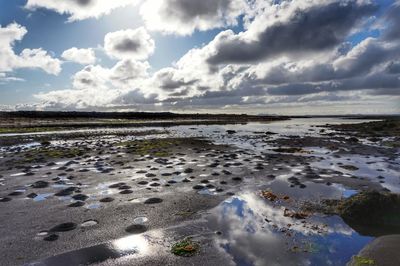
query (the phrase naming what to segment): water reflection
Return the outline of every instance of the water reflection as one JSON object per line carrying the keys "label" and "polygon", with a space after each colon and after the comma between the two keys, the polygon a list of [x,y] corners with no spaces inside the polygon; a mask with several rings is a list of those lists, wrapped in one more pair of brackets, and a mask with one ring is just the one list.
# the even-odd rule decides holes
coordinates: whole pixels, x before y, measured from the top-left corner
{"label": "water reflection", "polygon": [[285,216],[282,206],[274,206],[254,193],[245,193],[231,198],[223,203],[211,212],[206,219],[211,230],[223,232],[216,239],[216,245],[222,252],[227,253],[235,264],[240,265],[345,265],[350,259],[356,253],[373,238],[360,236],[343,222],[341,218],[336,216],[328,217],[315,215],[305,220],[297,220]]}
{"label": "water reflection", "polygon": [[29,264],[26,266],[51,266],[55,265],[60,266],[69,266],[88,265],[103,262],[107,260],[120,258],[124,256],[136,254],[137,255],[145,255],[150,251],[149,237],[145,235],[134,235],[122,238],[109,243],[100,244],[98,245],[69,252],[65,253],[45,259],[42,261]]}
{"label": "water reflection", "polygon": [[[400,168],[398,165],[400,161],[397,159],[393,161],[390,161],[382,157],[374,157],[355,155],[348,155],[337,158],[330,156],[320,161],[311,162],[311,166],[320,169],[328,169],[336,171],[343,172],[346,177],[354,176],[366,178],[374,182],[379,182],[384,187],[395,193],[400,193],[400,183],[399,174]],[[348,170],[342,167],[344,165],[350,165],[356,167],[355,169]]]}

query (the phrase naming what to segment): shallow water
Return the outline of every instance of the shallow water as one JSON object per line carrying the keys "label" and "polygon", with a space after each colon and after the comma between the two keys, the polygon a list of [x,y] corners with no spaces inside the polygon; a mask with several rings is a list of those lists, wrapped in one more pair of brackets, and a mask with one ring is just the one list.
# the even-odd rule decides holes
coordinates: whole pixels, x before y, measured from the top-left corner
{"label": "shallow water", "polygon": [[306,220],[296,220],[283,216],[282,208],[272,206],[263,199],[253,193],[244,192],[223,202],[206,217],[210,230],[222,232],[215,239],[218,249],[230,256],[236,265],[336,265],[345,265],[351,258],[355,254],[374,238],[361,236],[344,223],[339,216],[314,216]]}
{"label": "shallow water", "polygon": [[[287,213],[299,211],[300,206],[306,202],[318,202],[324,199],[335,199],[348,198],[360,191],[360,186],[344,185],[339,180],[351,180],[355,176],[376,186],[385,188],[400,194],[400,159],[381,156],[370,156],[355,154],[336,156],[338,151],[316,145],[304,148],[305,152],[288,153],[273,151],[278,145],[272,141],[279,139],[288,139],[292,136],[308,136],[322,138],[318,131],[326,124],[361,123],[366,120],[325,119],[297,119],[267,123],[251,123],[239,125],[176,126],[168,128],[169,134],[142,136],[108,136],[104,138],[94,137],[83,140],[53,141],[51,145],[55,147],[72,148],[83,145],[98,152],[86,157],[55,161],[50,167],[44,164],[24,170],[16,169],[0,179],[2,186],[16,179],[28,179],[28,171],[50,182],[48,187],[37,192],[33,198],[13,198],[12,201],[33,201],[37,204],[68,204],[75,202],[70,196],[60,197],[53,196],[60,190],[75,186],[88,197],[83,206],[69,209],[81,209],[88,214],[103,211],[111,205],[114,212],[119,207],[111,204],[127,204],[133,208],[139,208],[145,205],[148,210],[156,204],[161,205],[169,200],[170,193],[193,193],[206,199],[221,196],[223,201],[216,207],[200,214],[206,232],[205,237],[212,241],[218,251],[238,265],[345,265],[359,250],[373,239],[368,233],[362,236],[346,224],[340,217],[311,213],[304,219],[291,218]],[[102,262],[110,258],[118,259],[124,256],[158,256],[149,251],[149,235],[155,230],[146,231],[149,225],[148,212],[142,211],[126,219],[141,229],[140,234],[54,256],[32,265],[76,265]],[[139,161],[128,161],[135,167],[125,168],[115,163],[131,155],[116,144],[128,140],[155,138],[175,137],[198,137],[205,138],[216,144],[230,144],[230,152],[217,151],[215,147],[203,151],[193,150],[167,157],[168,164],[156,163],[156,158],[142,155]],[[261,191],[269,190],[278,195],[287,196],[290,200],[271,202],[260,196]],[[101,228],[102,220],[84,220],[76,223],[89,232],[94,228]],[[118,132],[125,129],[96,129],[92,132]],[[24,149],[36,149],[41,146],[35,143],[21,146]],[[13,147],[0,150],[6,156],[15,152]],[[195,168],[195,174],[183,172],[189,167]],[[184,210],[181,215],[191,215],[191,210]],[[132,132],[156,128],[135,128]],[[337,176],[336,181],[326,182],[332,176]],[[31,181],[22,191],[31,189]],[[235,130],[235,134],[227,134],[227,130]],[[107,197],[112,197],[110,201],[99,201]],[[18,191],[17,186],[13,186],[11,191]],[[54,172],[48,175],[42,175],[48,171]],[[349,165],[355,169],[342,168]],[[200,185],[204,188],[193,190]],[[112,186],[122,182],[122,186]],[[369,145],[368,141],[359,141]],[[226,158],[227,154],[235,156]],[[74,177],[69,179],[70,172]],[[241,177],[236,180],[231,177]],[[77,130],[68,132],[82,132]],[[332,132],[326,129],[325,133]]]}
{"label": "shallow water", "polygon": [[143,256],[149,252],[150,245],[147,236],[137,235],[129,236],[111,242],[85,248],[65,253],[45,259],[42,261],[27,264],[27,266],[51,266],[55,265],[60,266],[68,266],[89,265],[106,261],[110,259],[115,259],[130,255]]}

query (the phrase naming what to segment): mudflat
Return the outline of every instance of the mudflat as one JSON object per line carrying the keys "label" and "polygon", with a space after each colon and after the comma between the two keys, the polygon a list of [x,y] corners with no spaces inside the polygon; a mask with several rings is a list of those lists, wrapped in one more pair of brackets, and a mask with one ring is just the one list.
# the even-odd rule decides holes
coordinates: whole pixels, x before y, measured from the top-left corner
{"label": "mudflat", "polygon": [[[59,130],[40,129],[24,124],[20,130],[4,131],[0,136],[0,244],[2,248],[1,265],[232,265],[322,265],[328,261],[335,265],[345,265],[353,259],[379,264],[379,257],[368,258],[357,254],[366,246],[379,237],[400,233],[400,218],[389,214],[395,209],[381,207],[395,201],[400,189],[399,118],[389,119],[297,118],[268,121],[241,121],[237,123],[224,121],[164,124],[150,124],[146,126],[126,127],[120,124],[112,127],[87,125],[84,130],[64,126]],[[373,212],[378,218],[370,223],[363,223]],[[366,204],[371,207],[366,210],[361,207]]]}

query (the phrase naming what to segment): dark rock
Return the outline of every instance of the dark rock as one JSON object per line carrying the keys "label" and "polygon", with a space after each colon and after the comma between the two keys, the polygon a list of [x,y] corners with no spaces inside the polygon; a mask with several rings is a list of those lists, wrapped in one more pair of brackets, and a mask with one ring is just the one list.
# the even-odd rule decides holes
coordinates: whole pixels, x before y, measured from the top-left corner
{"label": "dark rock", "polygon": [[159,198],[151,198],[147,199],[145,202],[144,200],[144,204],[157,204],[163,202],[163,200]]}
{"label": "dark rock", "polygon": [[68,223],[63,223],[56,226],[50,229],[50,232],[63,232],[70,231],[76,229],[77,225],[77,224],[70,222],[66,222]]}

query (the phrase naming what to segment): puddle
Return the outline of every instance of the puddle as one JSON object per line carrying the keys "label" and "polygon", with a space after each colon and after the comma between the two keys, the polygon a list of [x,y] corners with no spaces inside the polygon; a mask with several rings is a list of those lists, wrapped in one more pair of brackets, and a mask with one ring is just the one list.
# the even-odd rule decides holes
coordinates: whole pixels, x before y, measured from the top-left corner
{"label": "puddle", "polygon": [[[168,189],[194,191],[209,199],[214,199],[213,195],[235,195],[201,216],[206,223],[205,227],[212,233],[212,238],[218,250],[231,258],[234,265],[343,265],[373,238],[361,235],[344,223],[340,217],[315,214],[293,219],[299,207],[304,201],[318,202],[323,199],[334,199],[347,198],[359,192],[336,183],[330,177],[334,175],[348,179],[354,175],[371,180],[394,192],[400,192],[399,161],[389,161],[384,158],[356,156],[344,156],[336,158],[331,150],[321,147],[307,147],[306,153],[278,155],[268,141],[280,138],[290,138],[294,136],[320,136],[315,125],[362,122],[363,120],[324,119],[298,119],[268,123],[251,123],[240,125],[209,125],[196,128],[181,126],[168,128],[171,133],[160,137],[204,137],[216,144],[228,144],[235,147],[229,153],[205,147],[190,149],[194,156],[178,154],[164,158],[152,158],[148,155],[128,160],[118,159],[132,154],[121,152],[123,148],[110,148],[114,144],[135,137],[105,138],[100,141],[93,139],[85,144],[74,141],[54,143],[60,147],[72,147],[80,145],[94,150],[96,156],[76,158],[71,161],[60,160],[55,165],[43,165],[43,169],[35,169],[36,173],[56,170],[43,177],[50,182],[53,177],[58,177],[60,182],[49,186],[55,193],[73,185],[91,197],[85,207],[75,210],[90,213],[90,208],[100,212],[107,208],[106,202],[113,202],[109,195],[118,194],[112,205],[118,211],[118,204],[131,202],[133,208],[157,204],[168,206],[169,200]],[[127,255],[139,256],[149,252],[148,221],[147,216],[127,217],[129,223],[125,231],[134,235],[114,241],[61,254],[30,265],[84,265],[103,262],[111,258],[117,259]],[[290,202],[273,203],[261,197],[260,192],[265,189],[290,198]],[[54,193],[38,194],[32,201],[42,201],[52,197]],[[89,228],[98,224],[96,220],[86,220],[79,227]],[[29,169],[20,168],[11,177],[24,176]],[[110,188],[110,185],[125,181],[126,189],[120,190],[123,185]],[[63,196],[56,199],[72,202],[70,196]],[[74,183],[65,176],[72,172]],[[36,236],[45,237],[48,232],[41,232]],[[353,165],[353,171],[342,167]],[[237,132],[232,134],[224,134],[229,130]],[[195,168],[186,172],[188,166]],[[139,214],[148,215],[142,210]]]}
{"label": "puddle", "polygon": [[44,194],[38,194],[35,198],[34,196],[33,201],[38,202],[43,201],[54,195],[54,193],[46,193]]}
{"label": "puddle", "polygon": [[81,227],[89,227],[94,226],[98,224],[99,224],[99,222],[95,220],[86,220],[88,221],[83,221],[85,222],[81,223]]}
{"label": "puddle", "polygon": [[99,203],[92,203],[85,206],[87,209],[97,209],[101,207],[101,204]]}
{"label": "puddle", "polygon": [[[327,169],[342,172],[345,177],[355,176],[361,178],[366,178],[373,182],[380,183],[384,187],[395,193],[400,193],[400,180],[399,176],[400,168],[394,161],[388,161],[387,159],[380,157],[369,158],[365,156],[353,155],[343,156],[341,158],[337,158],[330,156],[320,161],[311,162],[311,166],[320,169]],[[349,170],[344,167],[354,167],[354,169]]]}
{"label": "puddle", "polygon": [[143,224],[147,222],[148,222],[148,218],[144,216],[140,216],[142,217],[138,217],[133,220],[133,223],[136,224]]}
{"label": "puddle", "polygon": [[289,217],[285,217],[281,208],[272,206],[262,198],[251,192],[230,198],[211,211],[206,217],[208,227],[212,231],[217,231],[221,233],[214,240],[218,250],[232,258],[232,262],[238,265],[344,265],[356,254],[373,238],[359,235],[342,221],[338,216],[325,217],[316,215],[304,220],[297,220]]}
{"label": "puddle", "polygon": [[144,235],[134,235],[126,237],[111,242],[102,244],[73,251],[50,257],[41,261],[28,264],[26,266],[51,266],[55,265],[60,266],[72,266],[87,265],[104,262],[110,259],[117,259],[129,255],[133,255],[142,256],[147,254],[150,250],[149,237]]}

